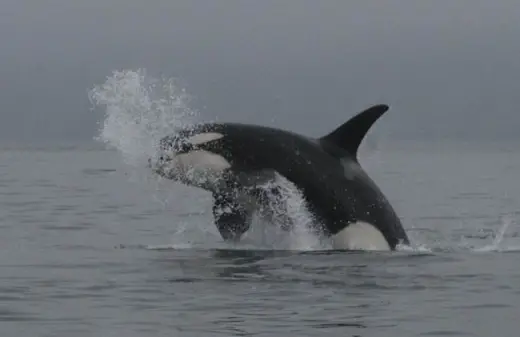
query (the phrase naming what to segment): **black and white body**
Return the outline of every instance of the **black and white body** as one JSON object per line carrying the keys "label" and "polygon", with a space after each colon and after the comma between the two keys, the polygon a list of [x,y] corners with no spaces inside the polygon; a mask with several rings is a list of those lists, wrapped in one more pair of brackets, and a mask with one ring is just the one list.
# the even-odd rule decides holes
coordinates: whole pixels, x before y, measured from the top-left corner
{"label": "black and white body", "polygon": [[[182,183],[210,191],[214,198],[213,212],[216,225],[225,240],[237,240],[249,229],[252,213],[258,207],[266,203],[266,199],[279,195],[276,186],[269,191],[260,187],[279,174],[296,186],[303,196],[307,207],[319,225],[316,232],[331,237],[335,249],[394,250],[398,244],[409,244],[408,238],[395,211],[377,186],[361,167],[357,157],[359,145],[374,122],[389,109],[387,105],[375,105],[352,118],[329,134],[317,139],[270,127],[233,123],[208,123],[191,126],[161,140],[161,149],[158,159],[152,166],[157,174]],[[287,228],[290,228],[290,220],[286,219]]]}

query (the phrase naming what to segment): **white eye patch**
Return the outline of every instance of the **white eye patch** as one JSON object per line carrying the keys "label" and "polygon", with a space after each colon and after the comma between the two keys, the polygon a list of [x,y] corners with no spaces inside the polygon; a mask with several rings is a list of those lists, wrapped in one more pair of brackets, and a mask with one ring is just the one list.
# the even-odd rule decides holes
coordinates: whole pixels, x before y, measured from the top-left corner
{"label": "white eye patch", "polygon": [[218,133],[209,132],[207,133],[203,133],[197,134],[187,139],[188,142],[193,145],[198,145],[222,138],[225,135]]}

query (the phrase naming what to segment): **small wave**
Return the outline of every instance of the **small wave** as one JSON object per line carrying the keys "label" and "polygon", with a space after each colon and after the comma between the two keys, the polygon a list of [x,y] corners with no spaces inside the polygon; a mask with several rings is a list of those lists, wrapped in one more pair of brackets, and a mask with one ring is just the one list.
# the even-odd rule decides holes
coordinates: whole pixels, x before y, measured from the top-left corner
{"label": "small wave", "polygon": [[193,245],[189,244],[168,244],[164,245],[150,245],[144,246],[145,249],[152,250],[156,250],[160,251],[165,250],[184,250],[193,249]]}
{"label": "small wave", "polygon": [[95,176],[109,174],[116,172],[116,169],[102,168],[85,168],[87,169],[83,169],[82,172],[83,174],[91,176]]}

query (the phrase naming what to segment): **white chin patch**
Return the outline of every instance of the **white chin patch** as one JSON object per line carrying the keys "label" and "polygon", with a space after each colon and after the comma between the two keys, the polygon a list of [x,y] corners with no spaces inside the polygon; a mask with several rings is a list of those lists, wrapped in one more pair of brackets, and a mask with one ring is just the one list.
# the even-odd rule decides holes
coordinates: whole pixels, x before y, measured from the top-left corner
{"label": "white chin patch", "polygon": [[177,155],[171,159],[170,167],[176,174],[181,175],[185,179],[194,185],[204,187],[215,184],[224,170],[231,167],[230,163],[223,157],[217,154],[202,150],[199,150]]}
{"label": "white chin patch", "polygon": [[333,249],[360,250],[366,250],[389,251],[391,248],[382,234],[375,226],[365,222],[357,222],[351,224],[335,235],[332,238]]}

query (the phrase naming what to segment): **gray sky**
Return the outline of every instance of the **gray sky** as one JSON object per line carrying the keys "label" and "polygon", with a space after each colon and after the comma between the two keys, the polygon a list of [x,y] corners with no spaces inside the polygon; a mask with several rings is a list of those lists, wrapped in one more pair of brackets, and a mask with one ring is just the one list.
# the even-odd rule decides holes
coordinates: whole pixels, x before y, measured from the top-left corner
{"label": "gray sky", "polygon": [[101,112],[92,113],[87,91],[101,82],[115,70],[145,67],[150,74],[179,78],[194,99],[192,103],[205,117],[273,125],[316,136],[331,130],[359,110],[377,102],[391,105],[390,113],[377,126],[378,132],[390,138],[460,137],[482,139],[519,136],[520,116],[517,101],[520,91],[520,2],[513,0],[404,1],[226,0],[145,1],[127,0],[3,0],[0,12],[0,111],[2,118],[0,138],[5,141],[90,140],[96,133],[96,122],[102,118]]}

